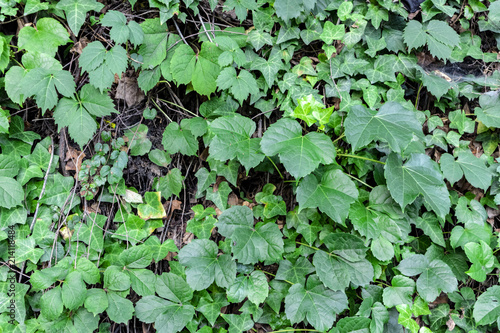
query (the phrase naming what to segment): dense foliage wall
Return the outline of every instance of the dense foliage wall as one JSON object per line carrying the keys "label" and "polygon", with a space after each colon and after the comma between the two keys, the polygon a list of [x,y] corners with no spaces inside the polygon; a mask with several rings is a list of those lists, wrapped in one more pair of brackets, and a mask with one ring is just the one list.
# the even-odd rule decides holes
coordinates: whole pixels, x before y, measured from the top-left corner
{"label": "dense foliage wall", "polygon": [[500,1],[426,0],[420,4],[377,0],[224,0],[77,1],[1,0],[0,9],[0,189],[0,332],[89,332],[100,331],[217,332],[497,332],[500,327],[499,245],[500,185],[499,179],[500,77],[499,67]]}

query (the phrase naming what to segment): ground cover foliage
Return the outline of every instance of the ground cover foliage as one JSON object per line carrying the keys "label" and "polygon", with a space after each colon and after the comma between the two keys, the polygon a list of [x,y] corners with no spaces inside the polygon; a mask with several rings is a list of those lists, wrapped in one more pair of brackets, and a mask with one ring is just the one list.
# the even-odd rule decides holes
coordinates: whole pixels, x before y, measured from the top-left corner
{"label": "ground cover foliage", "polygon": [[499,246],[499,179],[500,77],[498,66],[500,35],[500,1],[425,0],[415,12],[416,5],[390,1],[258,0],[42,1],[0,0],[0,147],[0,332],[123,332],[128,331],[189,332],[497,332],[500,327]]}

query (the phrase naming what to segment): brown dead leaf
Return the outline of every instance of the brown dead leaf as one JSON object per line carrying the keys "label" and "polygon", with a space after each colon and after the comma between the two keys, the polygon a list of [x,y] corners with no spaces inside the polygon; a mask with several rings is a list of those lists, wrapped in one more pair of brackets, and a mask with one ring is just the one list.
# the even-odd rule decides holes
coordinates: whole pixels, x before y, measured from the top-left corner
{"label": "brown dead leaf", "polygon": [[76,171],[75,178],[77,178],[77,176],[81,168],[81,163],[82,165],[83,159],[87,156],[81,151],[79,151],[74,148],[70,146],[66,147],[68,148],[65,155],[65,160],[66,164],[65,169],[68,171]]}
{"label": "brown dead leaf", "polygon": [[446,321],[446,326],[447,326],[449,331],[453,331],[455,327],[455,324],[453,320],[450,316],[447,322]]}
{"label": "brown dead leaf", "polygon": [[70,52],[76,54],[81,55],[82,52],[89,42],[89,41],[86,37],[82,37],[81,39],[77,41],[71,49]]}
{"label": "brown dead leaf", "polygon": [[171,209],[174,210],[182,210],[182,202],[178,200],[173,200],[172,203]]}
{"label": "brown dead leaf", "polygon": [[428,303],[429,307],[429,309],[433,309],[437,307],[439,305],[448,303],[448,298],[447,294],[442,292],[433,302]]}
{"label": "brown dead leaf", "polygon": [[170,261],[174,260],[174,259],[177,254],[177,252],[169,252],[165,258],[164,259],[168,260],[166,261]]}
{"label": "brown dead leaf", "polygon": [[128,107],[133,106],[142,102],[145,98],[144,92],[139,88],[138,83],[136,77],[125,77],[118,80],[118,85],[116,91],[115,98],[125,100]]}
{"label": "brown dead leaf", "polygon": [[186,232],[183,237],[183,243],[185,244],[189,244],[194,238],[194,234],[187,232]]}
{"label": "brown dead leaf", "polygon": [[239,199],[237,195],[233,192],[231,192],[228,197],[228,205],[231,206],[240,205]]}

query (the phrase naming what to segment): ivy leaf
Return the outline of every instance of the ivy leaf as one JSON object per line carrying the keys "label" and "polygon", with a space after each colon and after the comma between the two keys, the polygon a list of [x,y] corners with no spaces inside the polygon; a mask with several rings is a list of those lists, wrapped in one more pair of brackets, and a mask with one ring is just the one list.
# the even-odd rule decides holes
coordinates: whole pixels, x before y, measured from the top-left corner
{"label": "ivy leaf", "polygon": [[228,89],[239,102],[241,106],[243,102],[250,94],[256,95],[259,91],[255,78],[246,70],[241,70],[237,75],[235,68],[231,67],[227,67],[222,70],[217,78],[216,82],[219,89]]}
{"label": "ivy leaf", "polygon": [[270,34],[266,32],[259,30],[252,30],[248,35],[247,41],[251,43],[255,50],[255,51],[259,51],[264,45],[272,45],[272,38]]}
{"label": "ivy leaf", "polygon": [[232,240],[231,246],[235,260],[236,259],[243,264],[254,264],[260,261],[276,262],[280,260],[284,250],[282,235],[276,223],[259,223],[254,226],[254,217],[251,209],[245,206],[233,206],[222,213],[219,217],[218,223],[216,225],[220,234]]}
{"label": "ivy leaf", "polygon": [[345,34],[345,25],[343,24],[334,25],[331,21],[326,21],[323,27],[323,31],[319,37],[322,40],[327,44],[332,44],[334,40],[342,40]]}
{"label": "ivy leaf", "polygon": [[228,288],[227,292],[228,300],[233,303],[239,303],[243,301],[248,296],[248,300],[258,306],[260,304],[265,301],[268,296],[269,291],[269,287],[266,276],[263,272],[259,271],[253,271],[249,276],[241,275],[237,277],[232,285]]}
{"label": "ivy leaf", "polygon": [[218,187],[214,186],[213,188],[211,187],[207,190],[206,195],[206,199],[212,201],[217,207],[218,208],[223,211],[227,208],[228,197],[229,195],[232,191],[227,182],[225,181],[224,181],[220,183]]}
{"label": "ivy leaf", "polygon": [[409,160],[403,165],[401,159],[395,154],[390,154],[385,165],[385,174],[389,191],[394,199],[403,209],[410,204],[421,194],[424,198],[426,202],[436,213],[440,218],[444,218],[449,211],[451,204],[447,188],[443,181],[443,177],[436,163],[430,159],[430,157],[424,154],[412,154]]}
{"label": "ivy leaf", "polygon": [[45,53],[54,56],[59,46],[67,44],[70,40],[68,32],[61,23],[52,18],[45,17],[38,20],[36,26],[37,27],[25,26],[19,31],[18,42],[19,49],[24,49],[31,52]]}
{"label": "ivy leaf", "polygon": [[68,24],[75,36],[78,36],[80,30],[82,25],[84,24],[87,12],[92,11],[99,11],[105,6],[95,0],[62,0],[57,3],[56,8],[64,11],[65,13]]}
{"label": "ivy leaf", "polygon": [[369,109],[361,105],[357,105],[352,107],[345,121],[346,133],[347,138],[352,146],[353,152],[367,145],[374,140],[381,140],[388,142],[389,146],[393,151],[401,153],[404,148],[412,141],[414,135],[423,138],[422,128],[416,117],[416,113],[403,108],[398,102],[387,102],[377,111]]}
{"label": "ivy leaf", "polygon": [[83,305],[86,297],[87,290],[86,285],[83,281],[83,278],[81,273],[77,271],[73,271],[68,274],[62,287],[62,293],[61,295],[64,306],[70,310],[74,310]]}
{"label": "ivy leaf", "polygon": [[459,36],[446,22],[435,20],[430,21],[425,27],[419,21],[412,20],[405,27],[403,36],[405,42],[411,50],[413,48],[417,48],[426,44],[427,43],[429,50],[433,56],[442,59],[446,59],[450,58],[453,48],[459,45]]}
{"label": "ivy leaf", "polygon": [[396,275],[391,282],[392,287],[387,287],[383,289],[383,299],[384,305],[388,308],[402,304],[412,305],[412,296],[414,292],[415,288],[415,283],[413,279],[400,275]]}
{"label": "ivy leaf", "polygon": [[378,55],[376,58],[372,68],[367,69],[365,73],[368,80],[373,84],[377,82],[396,82],[394,64],[397,59],[397,57],[393,55]]}
{"label": "ivy leaf", "polygon": [[196,139],[193,135],[190,130],[186,129],[180,129],[178,124],[172,121],[166,128],[163,134],[162,143],[165,149],[169,154],[173,154],[179,152],[184,155],[188,155],[190,156],[195,155],[198,149],[198,143]]}
{"label": "ivy leaf", "polygon": [[187,267],[186,272],[187,283],[195,290],[203,290],[208,288],[214,281],[219,287],[228,288],[232,285],[236,276],[236,263],[227,253],[218,257],[218,250],[217,246],[213,241],[206,239],[195,239],[181,249],[179,253],[179,262],[183,265]]}
{"label": "ivy leaf", "polygon": [[447,247],[446,246],[443,235],[443,231],[436,215],[431,212],[425,212],[422,216],[415,219],[415,223],[416,227],[422,229],[426,235],[430,237],[433,242],[443,247]]}
{"label": "ivy leaf", "polygon": [[173,56],[170,66],[173,78],[181,84],[186,84],[192,81],[193,89],[200,94],[208,96],[217,89],[216,79],[219,75],[220,71],[220,67],[218,63],[218,58],[222,51],[214,44],[210,42],[204,42],[199,53],[195,54],[191,47],[185,45],[181,45],[177,47]]}
{"label": "ivy leaf", "polygon": [[151,236],[146,240],[144,244],[149,247],[152,253],[152,257],[155,262],[158,262],[162,260],[167,256],[168,252],[180,252],[172,239],[168,239],[161,243],[157,236]]}
{"label": "ivy leaf", "polygon": [[467,256],[472,264],[471,268],[466,273],[474,279],[479,282],[484,282],[486,279],[486,274],[490,273],[493,268],[494,263],[494,259],[493,252],[491,248],[488,244],[481,240],[479,243],[471,242],[465,245],[464,249]]}
{"label": "ivy leaf", "polygon": [[416,321],[412,318],[412,312],[410,306],[406,304],[401,304],[396,306],[397,311],[399,312],[398,323],[409,329],[412,333],[416,333],[418,332],[420,327]]}
{"label": "ivy leaf", "polygon": [[479,297],[474,305],[473,314],[474,319],[478,325],[488,325],[494,323],[500,316],[500,286],[496,285],[490,287],[483,293]]}
{"label": "ivy leaf", "polygon": [[159,166],[167,168],[171,162],[171,158],[169,154],[166,152],[162,150],[158,149],[153,149],[148,153],[148,157],[150,161]]}
{"label": "ivy leaf", "polygon": [[304,285],[306,280],[306,276],[315,271],[314,267],[309,261],[309,260],[303,257],[299,257],[293,265],[289,260],[284,260],[280,261],[278,270],[276,274],[276,279],[281,280],[288,281],[294,284],[298,283],[299,284]]}
{"label": "ivy leaf", "polygon": [[294,284],[289,290],[288,294],[285,298],[285,312],[288,319],[293,323],[301,322],[305,319],[316,329],[320,331],[325,331],[331,328],[336,318],[336,315],[346,309],[348,304],[346,294],[342,291],[335,292],[326,288],[316,279],[310,276],[306,287],[299,284]]}
{"label": "ivy leaf", "polygon": [[336,154],[331,139],[322,133],[311,132],[302,137],[302,129],[300,125],[297,121],[286,118],[282,118],[270,126],[263,136],[261,143],[262,151],[268,156],[272,156],[278,154],[287,171],[296,179],[302,178],[313,171],[322,163],[326,165],[333,163]]}
{"label": "ivy leaf", "polygon": [[177,196],[179,195],[183,185],[184,178],[182,175],[180,170],[176,168],[169,170],[166,176],[160,177],[157,185],[157,189],[161,191],[162,197],[168,200],[173,195]]}
{"label": "ivy leaf", "polygon": [[24,198],[24,193],[23,189],[19,183],[11,177],[7,177],[1,176],[0,179],[0,206],[9,209],[21,205]]}
{"label": "ivy leaf", "polygon": [[485,163],[478,158],[474,156],[470,150],[465,151],[458,152],[458,157],[456,162],[462,170],[468,182],[475,187],[481,188],[486,191],[490,187],[492,180],[492,175],[486,166]]}
{"label": "ivy leaf", "polygon": [[454,275],[449,266],[439,259],[435,259],[431,261],[422,255],[414,255],[401,261],[397,268],[401,273],[407,276],[412,276],[420,274],[416,284],[418,293],[425,301],[430,302],[434,301],[439,295],[441,291],[449,293],[453,292],[457,289],[458,283]]}
{"label": "ivy leaf", "polygon": [[358,196],[358,191],[354,183],[340,170],[329,170],[323,174],[320,183],[314,175],[309,175],[302,180],[297,190],[297,200],[301,209],[308,208],[314,208],[318,207],[321,211],[326,213],[331,219],[338,223],[343,224],[347,217],[350,205],[355,202]]}
{"label": "ivy leaf", "polygon": [[22,83],[27,86],[24,90],[26,98],[34,95],[38,106],[42,109],[44,113],[46,109],[51,109],[57,104],[58,98],[56,90],[63,95],[70,98],[75,92],[75,85],[73,77],[68,71],[62,70],[51,70],[43,68],[36,68],[29,71]]}
{"label": "ivy leaf", "polygon": [[274,2],[274,6],[276,13],[276,15],[280,18],[285,21],[289,21],[291,19],[299,17],[300,14],[303,7],[303,0],[277,0]]}
{"label": "ivy leaf", "polygon": [[137,210],[138,208],[138,216],[144,220],[153,219],[161,219],[166,217],[166,213],[164,208],[161,202],[161,192],[145,192],[144,198],[145,204],[139,204]]}
{"label": "ivy leaf", "polygon": [[248,118],[237,114],[232,116],[219,117],[210,124],[210,129],[215,135],[210,145],[209,152],[216,160],[222,161],[238,159],[243,166],[248,170],[258,165],[264,159],[265,155],[260,152],[260,138],[251,138],[256,129],[255,122]]}
{"label": "ivy leaf", "polygon": [[285,69],[282,60],[281,54],[273,49],[269,58],[267,61],[264,58],[258,57],[252,62],[251,69],[254,70],[259,70],[262,74],[268,86],[268,87],[272,87],[277,77],[279,70]]}

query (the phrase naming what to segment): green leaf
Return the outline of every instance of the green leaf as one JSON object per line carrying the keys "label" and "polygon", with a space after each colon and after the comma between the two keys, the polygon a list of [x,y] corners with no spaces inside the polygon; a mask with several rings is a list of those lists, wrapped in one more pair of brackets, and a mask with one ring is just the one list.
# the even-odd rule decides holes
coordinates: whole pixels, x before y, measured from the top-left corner
{"label": "green leaf", "polygon": [[127,69],[127,53],[125,49],[119,45],[116,45],[107,51],[101,42],[96,41],[88,44],[83,50],[79,59],[79,64],[82,69],[83,70],[89,73],[90,84],[97,88],[102,92],[111,86],[115,79],[115,74],[119,75]]}
{"label": "green leaf", "polygon": [[196,55],[192,49],[186,45],[181,45],[177,47],[173,56],[170,66],[173,78],[181,84],[186,84],[192,81],[193,89],[200,94],[208,96],[217,89],[216,79],[219,75],[220,71],[220,67],[218,63],[218,58],[222,51],[214,44],[210,42],[203,42],[200,52]]}
{"label": "green leaf", "polygon": [[197,311],[201,312],[211,325],[213,326],[215,322],[221,313],[221,308],[230,304],[227,302],[225,294],[219,293],[212,296],[213,300],[205,297],[202,297],[199,302],[197,307]]}
{"label": "green leaf", "polygon": [[139,245],[130,248],[120,253],[119,257],[120,265],[124,265],[127,269],[140,268],[144,268],[148,266],[151,262],[152,258],[152,253],[150,250],[150,248],[144,245]]}
{"label": "green leaf", "polygon": [[108,305],[108,298],[105,291],[102,289],[95,288],[87,290],[87,294],[86,298],[84,302],[85,309],[94,314],[94,316],[98,314],[102,313],[107,309]]}
{"label": "green leaf", "polygon": [[284,250],[282,235],[276,223],[259,223],[254,226],[254,217],[251,209],[245,206],[234,206],[224,211],[219,217],[219,221],[216,225],[220,234],[232,240],[231,246],[234,258],[243,264],[254,264],[260,261],[276,262],[280,260]]}
{"label": "green leaf", "polygon": [[149,160],[159,166],[164,167],[168,167],[171,162],[171,158],[169,154],[166,152],[162,150],[158,149],[152,149],[148,154],[148,156]]}
{"label": "green leaf", "polygon": [[265,157],[260,151],[260,138],[251,138],[256,129],[255,122],[248,118],[240,115],[219,117],[210,124],[210,129],[215,135],[210,145],[210,153],[216,160],[223,161],[230,160],[235,158],[248,170],[258,165]]}
{"label": "green leaf", "polygon": [[496,285],[490,287],[483,293],[479,297],[474,305],[473,314],[474,319],[478,325],[488,325],[494,323],[500,316],[500,286]]}
{"label": "green leaf", "polygon": [[52,18],[45,17],[38,20],[36,26],[37,27],[25,26],[19,31],[18,40],[18,45],[20,49],[24,49],[30,52],[35,52],[44,53],[54,56],[59,46],[67,44],[70,40],[68,32],[61,23]]}
{"label": "green leaf", "polygon": [[138,319],[146,323],[151,323],[155,322],[155,329],[159,332],[170,332],[174,333],[183,329],[192,319],[195,312],[193,306],[188,304],[177,304],[155,296],[147,296],[140,299],[136,304],[136,315]]}
{"label": "green leaf", "polygon": [[22,187],[17,181],[12,178],[8,177],[0,176],[0,206],[9,209],[21,205],[24,198],[24,192]]}
{"label": "green leaf", "polygon": [[178,303],[187,303],[192,299],[193,295],[193,291],[183,278],[179,276],[172,273],[164,273],[161,275],[157,276],[155,288],[158,295],[162,297]]}
{"label": "green leaf", "polygon": [[40,203],[44,203],[48,205],[56,205],[59,207],[63,207],[65,202],[70,196],[74,183],[74,179],[71,177],[65,177],[58,173],[48,177],[46,191],[43,197],[39,201]]}
{"label": "green leaf", "polygon": [[444,218],[449,211],[451,205],[447,188],[443,181],[442,175],[438,168],[436,162],[432,161],[429,156],[422,154],[412,154],[409,160],[403,165],[401,159],[395,154],[391,154],[388,158],[385,167],[385,174],[389,191],[394,199],[403,209],[410,204],[421,194],[424,198],[426,202],[436,213],[440,218]]}
{"label": "green leaf", "polygon": [[77,263],[76,270],[82,274],[82,276],[83,280],[89,284],[95,284],[100,282],[100,274],[99,270],[94,263],[93,263],[88,259],[82,257],[77,260]]}
{"label": "green leaf", "polygon": [[251,329],[253,327],[254,323],[251,318],[249,314],[243,314],[239,315],[235,314],[221,314],[221,317],[230,325],[229,328],[229,333],[237,333],[247,331]]}
{"label": "green leaf", "polygon": [[73,320],[75,329],[77,327],[77,331],[84,332],[93,332],[98,329],[99,317],[92,314],[84,308],[79,308],[74,315]]}
{"label": "green leaf", "polygon": [[252,30],[248,35],[247,41],[251,43],[255,50],[256,51],[260,50],[264,45],[272,45],[272,38],[270,34],[266,32],[259,30]]}
{"label": "green leaf", "polygon": [[264,273],[260,271],[254,271],[250,275],[246,276],[242,275],[238,276],[232,285],[228,288],[227,293],[228,300],[233,303],[237,303],[241,302],[248,297],[248,300],[258,306],[260,304],[265,301],[268,296],[269,290],[269,286],[266,277]]}
{"label": "green leaf", "polygon": [[405,304],[401,304],[396,306],[397,311],[399,312],[398,323],[409,329],[412,333],[416,333],[418,332],[420,327],[414,319],[412,319],[412,312],[409,305]]}
{"label": "green leaf", "polygon": [[102,26],[111,27],[110,31],[110,35],[111,39],[117,43],[126,43],[129,38],[130,31],[127,26],[127,20],[124,14],[118,11],[111,10],[106,12],[106,13],[103,17],[100,22]]}
{"label": "green leaf", "polygon": [[93,117],[94,116],[102,117],[116,113],[113,102],[110,97],[106,94],[101,93],[90,85],[86,85],[81,88],[79,100],[66,98],[61,99],[54,111],[54,117],[59,129],[67,125],[69,133],[74,140],[82,147],[92,138],[97,129],[97,124]]}
{"label": "green leaf", "polygon": [[274,3],[274,7],[277,16],[285,21],[289,21],[291,19],[299,17],[303,5],[303,1],[299,0],[276,0]]}
{"label": "green leaf", "polygon": [[107,292],[108,299],[108,303],[109,303],[108,307],[106,311],[111,321],[118,323],[127,323],[133,316],[134,310],[133,303],[129,300],[125,298],[114,292]]}
{"label": "green leaf", "polygon": [[374,140],[378,139],[387,142],[392,150],[396,152],[401,152],[412,140],[414,135],[423,138],[421,126],[416,117],[415,112],[403,108],[399,103],[393,102],[387,102],[380,108],[378,112],[359,105],[352,107],[345,121],[346,133],[347,138],[352,146],[353,152],[367,145]]}
{"label": "green leaf", "polygon": [[322,40],[327,44],[332,44],[334,40],[342,40],[345,34],[345,25],[343,24],[334,25],[331,21],[326,21],[323,27],[323,31],[319,37]]}
{"label": "green leaf", "polygon": [[188,155],[190,156],[195,155],[198,149],[198,143],[196,139],[191,132],[187,129],[180,129],[178,123],[172,122],[167,126],[163,135],[162,143],[165,149],[169,154],[173,154],[179,152],[184,155]]}
{"label": "green leaf", "polygon": [[28,260],[35,264],[36,264],[44,252],[43,250],[35,247],[35,239],[32,237],[22,239],[16,239],[16,264],[21,263],[26,260]]}
{"label": "green leaf", "polygon": [[182,175],[180,170],[176,168],[169,170],[166,176],[160,177],[158,181],[157,189],[161,191],[162,197],[168,200],[173,195],[178,196],[182,188],[183,184],[184,177]]}
{"label": "green leaf", "polygon": [[443,247],[446,247],[443,235],[443,231],[436,215],[430,212],[425,212],[422,217],[418,217],[415,221],[416,227],[422,229],[426,235],[430,237],[433,242]]}
{"label": "green leaf", "polygon": [[229,288],[234,281],[236,274],[236,264],[228,254],[218,256],[218,250],[217,246],[214,242],[207,239],[195,239],[181,249],[179,253],[179,262],[183,265],[187,267],[186,272],[187,283],[195,290],[200,290],[207,289],[214,281],[220,287],[225,288]]}
{"label": "green leaf", "polygon": [[77,271],[73,271],[68,274],[62,287],[62,293],[61,295],[64,306],[70,310],[74,310],[83,305],[85,300],[87,291],[85,283],[83,282],[83,278],[81,273]]}
{"label": "green leaf", "polygon": [[56,8],[64,11],[66,16],[67,23],[75,36],[78,36],[80,30],[85,21],[87,12],[92,11],[99,11],[105,6],[95,0],[62,0],[57,3]]}
{"label": "green leaf", "polygon": [[471,242],[466,244],[464,248],[466,254],[472,264],[471,268],[466,273],[474,279],[479,282],[484,282],[486,279],[486,274],[490,273],[493,268],[494,263],[494,259],[493,252],[491,248],[488,244],[481,240],[479,243],[480,244]]}
{"label": "green leaf", "polygon": [[121,267],[115,266],[109,266],[104,273],[104,279],[103,284],[104,288],[115,291],[122,291],[130,289],[130,279],[129,275],[125,273]]}
{"label": "green leaf", "polygon": [[293,323],[302,322],[305,318],[316,330],[323,331],[330,329],[336,319],[336,315],[348,307],[347,298],[343,291],[334,292],[326,288],[314,278],[310,277],[305,288],[299,284],[294,284],[289,290],[288,294],[285,299],[285,312],[288,319]]}
{"label": "green leaf", "polygon": [[473,223],[467,226],[465,229],[461,226],[455,226],[451,232],[450,241],[450,245],[454,248],[460,247],[464,247],[467,243],[483,241],[489,243],[492,235],[491,228],[489,225],[483,222],[482,225]]}
{"label": "green leaf", "polygon": [[56,90],[63,95],[70,98],[75,92],[75,85],[73,77],[68,71],[60,70],[50,70],[43,68],[36,68],[28,72],[23,81],[26,86],[24,90],[26,97],[34,95],[38,106],[42,109],[43,112],[48,109],[52,109],[57,104],[58,98]]}
{"label": "green leaf", "polygon": [[12,156],[1,154],[0,157],[0,177],[7,177],[11,178],[16,177],[18,173],[20,168],[19,164],[18,159],[16,159]]}
{"label": "green leaf", "polygon": [[57,286],[49,290],[42,295],[40,299],[40,306],[42,315],[49,320],[53,320],[58,318],[61,314],[63,310],[63,303],[61,293],[61,286]]}
{"label": "green leaf", "polygon": [[276,79],[279,70],[285,69],[282,60],[281,54],[273,49],[267,61],[264,58],[258,57],[252,62],[251,69],[254,70],[259,70],[262,74],[268,86],[268,87],[272,87]]}
{"label": "green leaf", "polygon": [[489,127],[500,127],[500,105],[499,107],[500,99],[500,91],[496,90],[491,92],[483,93],[479,98],[479,103],[480,107],[475,107],[474,112],[477,117],[477,119]]}
{"label": "green leaf", "polygon": [[164,208],[161,202],[161,192],[145,192],[144,198],[145,204],[141,204],[137,206],[138,212],[138,216],[144,220],[153,219],[161,219],[166,217],[166,213]]}
{"label": "green leaf", "polygon": [[214,188],[211,187],[207,190],[206,195],[206,199],[212,201],[217,207],[218,208],[223,211],[227,208],[228,197],[229,195],[232,191],[227,182],[225,181],[224,181],[219,184],[216,191],[215,185]]}
{"label": "green leaf", "polygon": [[288,260],[284,260],[280,261],[278,270],[276,274],[276,279],[281,280],[288,281],[294,284],[296,283],[304,285],[306,280],[306,276],[315,271],[314,266],[307,259],[303,257],[299,257],[293,264]]}
{"label": "green leaf", "polygon": [[415,288],[415,284],[414,280],[404,276],[400,275],[396,275],[391,282],[392,287],[387,287],[383,289],[383,299],[384,305],[388,308],[402,304],[412,305],[412,298]]}
{"label": "green leaf", "polygon": [[354,183],[340,170],[329,170],[323,174],[320,183],[314,175],[309,175],[302,180],[297,190],[297,199],[301,209],[308,208],[314,208],[318,207],[321,211],[326,213],[331,219],[340,224],[344,224],[346,218],[351,204],[358,198],[358,191]]}
{"label": "green leaf", "polygon": [[141,124],[127,130],[126,130],[124,134],[128,139],[129,152],[131,156],[141,156],[149,152],[152,145],[151,141],[147,138],[148,128],[145,124]]}
{"label": "green leaf", "polygon": [[[139,53],[143,58],[142,68],[147,69],[151,69],[161,64],[167,56],[167,49],[174,41],[177,38],[175,34],[170,34],[166,26],[161,24],[159,18],[155,18],[153,19],[147,19],[143,22],[140,25],[144,33],[144,37],[143,42],[139,49]],[[173,49],[169,51],[173,54],[174,50]]]}
{"label": "green leaf", "polygon": [[257,82],[253,76],[248,71],[242,70],[237,74],[235,69],[232,67],[225,67],[220,73],[217,78],[217,85],[220,90],[224,89],[228,89],[239,102],[241,106],[243,102],[251,94],[255,95],[259,93],[259,89],[257,85]]}
{"label": "green leaf", "polygon": [[475,187],[481,188],[486,191],[490,187],[492,180],[492,174],[488,169],[483,161],[474,156],[470,150],[465,151],[460,151],[456,162],[462,170],[468,182]]}
{"label": "green leaf", "polygon": [[157,236],[151,236],[145,241],[145,245],[149,247],[152,254],[152,257],[155,262],[158,262],[162,260],[167,256],[168,252],[180,252],[172,239],[168,239],[161,243]]}
{"label": "green leaf", "polygon": [[401,261],[397,268],[401,273],[407,276],[412,276],[420,274],[419,278],[417,280],[417,290],[423,299],[428,302],[434,301],[439,295],[441,291],[450,293],[455,291],[458,285],[457,280],[448,265],[438,259],[430,261],[423,255],[414,255]]}
{"label": "green leaf", "polygon": [[268,156],[272,156],[278,154],[287,171],[296,179],[302,178],[310,173],[318,167],[321,162],[326,165],[333,163],[336,154],[331,139],[322,133],[311,132],[302,137],[302,129],[300,125],[297,121],[286,118],[282,118],[270,126],[264,134],[261,143],[262,151]]}

